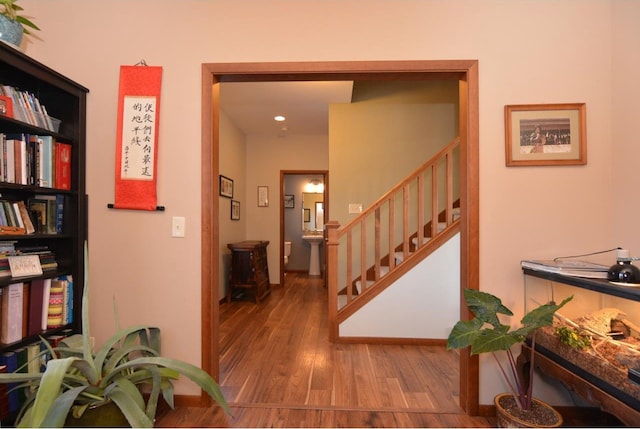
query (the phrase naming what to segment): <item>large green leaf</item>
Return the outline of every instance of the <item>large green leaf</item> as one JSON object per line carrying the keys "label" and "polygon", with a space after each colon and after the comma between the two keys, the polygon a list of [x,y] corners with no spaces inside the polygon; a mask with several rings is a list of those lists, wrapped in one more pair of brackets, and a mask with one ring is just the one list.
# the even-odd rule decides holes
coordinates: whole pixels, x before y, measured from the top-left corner
{"label": "large green leaf", "polygon": [[98,368],[104,368],[104,362],[113,351],[118,348],[119,344],[132,334],[135,334],[136,339],[139,331],[144,331],[149,328],[144,325],[135,325],[121,330],[112,335],[101,347],[95,357],[95,366]]}
{"label": "large green leaf", "polygon": [[508,332],[508,326],[504,325],[504,329],[490,329],[482,330],[472,345],[471,350],[471,354],[478,354],[503,350],[507,350],[515,344],[524,341],[525,337]]}
{"label": "large green leaf", "polygon": [[63,427],[66,418],[77,397],[88,387],[86,386],[80,386],[66,391],[57,398],[54,402],[48,413],[42,421],[42,427]]}
{"label": "large green leaf", "polygon": [[522,318],[521,322],[524,326],[529,328],[529,332],[544,326],[548,326],[552,324],[554,315],[557,311],[573,298],[573,296],[569,296],[559,304],[544,304],[530,311]]}
{"label": "large green leaf", "polygon": [[138,401],[132,401],[131,392],[123,389],[123,385],[117,384],[119,385],[114,385],[109,394],[109,396],[122,412],[131,426],[132,427],[153,427],[153,422],[137,404]]}
{"label": "large green leaf", "polygon": [[471,345],[479,334],[479,330],[485,323],[479,319],[476,318],[469,321],[460,321],[456,323],[449,335],[447,342],[447,349],[455,349],[464,348]]}
{"label": "large green leaf", "polygon": [[502,304],[501,300],[493,295],[476,290],[466,289],[463,291],[466,303],[470,310],[476,317],[484,322],[495,326],[501,324],[498,318],[498,314],[502,314],[510,316],[513,315],[512,311]]}
{"label": "large green leaf", "polygon": [[47,367],[42,377],[33,406],[33,411],[29,422],[26,422],[27,426],[36,427],[40,427],[57,397],[60,395],[60,391],[66,372],[77,359],[74,357],[59,359],[53,359],[47,362]]}

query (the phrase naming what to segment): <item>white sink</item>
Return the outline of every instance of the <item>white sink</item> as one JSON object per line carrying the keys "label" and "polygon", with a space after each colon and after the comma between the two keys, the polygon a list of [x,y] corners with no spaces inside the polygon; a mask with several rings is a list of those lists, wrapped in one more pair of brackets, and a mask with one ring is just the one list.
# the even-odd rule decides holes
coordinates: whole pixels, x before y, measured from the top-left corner
{"label": "white sink", "polygon": [[310,243],[319,243],[323,241],[324,237],[321,235],[304,235],[302,236],[303,240],[304,240]]}
{"label": "white sink", "polygon": [[309,276],[317,276],[321,275],[320,266],[319,244],[325,239],[322,235],[303,235],[302,238],[310,244],[311,248],[309,268]]}

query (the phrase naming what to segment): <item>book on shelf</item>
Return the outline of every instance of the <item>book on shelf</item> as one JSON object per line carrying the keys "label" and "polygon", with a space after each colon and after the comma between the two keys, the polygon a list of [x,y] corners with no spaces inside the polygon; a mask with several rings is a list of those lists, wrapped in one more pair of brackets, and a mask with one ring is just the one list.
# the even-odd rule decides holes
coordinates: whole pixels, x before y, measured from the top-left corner
{"label": "book on shelf", "polygon": [[28,322],[28,335],[36,335],[41,333],[43,324],[42,322],[45,303],[46,284],[50,283],[51,279],[36,279],[31,282],[31,288],[29,304]]}
{"label": "book on shelf", "polygon": [[70,189],[71,173],[71,154],[72,146],[67,143],[59,142],[51,135],[40,135],[24,133],[0,133],[0,148],[2,152],[2,159],[0,163],[0,181],[7,183],[12,183],[67,190]]}
{"label": "book on shelf", "polygon": [[35,231],[39,234],[58,234],[63,232],[64,210],[64,195],[58,194],[56,195],[40,195],[27,201],[28,211],[32,219]]}
{"label": "book on shelf", "polygon": [[57,195],[42,195],[37,198],[47,201],[47,207],[46,214],[47,218],[45,224],[45,228],[46,234],[56,234],[59,232],[57,227],[58,221],[58,212],[61,211],[62,212],[64,208],[62,202],[62,208],[60,208],[58,199]]}
{"label": "book on shelf", "polygon": [[71,189],[71,168],[72,148],[70,144],[59,142],[55,142],[55,162],[54,160],[55,167],[54,178],[55,188],[65,190]]}
{"label": "book on shelf", "polygon": [[[28,373],[28,349],[23,346],[12,350],[16,353],[17,359],[17,372],[22,373]],[[25,400],[26,402],[27,396],[27,390],[23,388],[18,390],[18,400],[21,407]]]}
{"label": "book on shelf", "polygon": [[39,145],[40,151],[37,158],[40,160],[40,167],[38,176],[39,180],[38,186],[52,188],[53,186],[53,169],[55,168],[54,163],[54,146],[55,142],[52,136],[39,136]]}
{"label": "book on shelf", "polygon": [[31,290],[29,282],[23,282],[23,287],[22,310],[22,323],[21,334],[22,338],[28,337],[28,316],[30,296]]}
{"label": "book on shelf", "polygon": [[11,99],[14,110],[13,115],[16,120],[51,131],[56,131],[51,118],[48,114],[46,108],[33,93],[26,91],[22,91],[15,87],[4,84],[1,85],[3,94]]}
{"label": "book on shelf", "polygon": [[32,198],[27,201],[28,209],[32,217],[35,229],[38,234],[48,234],[49,229],[51,229],[47,226],[48,218],[48,202],[46,199],[38,198]]}
{"label": "book on shelf", "polygon": [[63,325],[62,320],[64,301],[64,283],[57,279],[53,279],[51,283],[48,309],[47,324],[47,329],[53,329],[61,327]]}
{"label": "book on shelf", "polygon": [[[3,400],[0,400],[0,423],[4,426],[9,426],[10,411],[9,410],[9,401],[7,400],[8,388],[7,384],[3,383],[0,383],[0,398]],[[4,364],[0,364],[0,373],[7,373],[7,366]]]}
{"label": "book on shelf", "polygon": [[42,312],[40,318],[41,326],[41,330],[44,331],[47,329],[48,315],[48,311],[50,296],[51,283],[51,279],[47,279],[44,284]]}
{"label": "book on shelf", "polygon": [[23,283],[14,283],[3,288],[2,303],[2,319],[0,323],[2,326],[0,333],[0,343],[8,344],[22,340],[23,296]]}
{"label": "book on shelf", "polygon": [[17,210],[21,217],[25,228],[26,234],[35,234],[35,228],[30,216],[29,212],[24,201],[17,201],[16,203],[18,208]]}
{"label": "book on shelf", "polygon": [[521,267],[534,270],[573,276],[589,278],[595,278],[606,279],[609,266],[604,265],[587,261],[570,259],[554,259],[550,260],[521,260]]}
{"label": "book on shelf", "polygon": [[[7,383],[8,391],[8,395],[4,398],[2,402],[6,401],[9,409],[9,414],[11,415],[18,411],[19,407],[19,399],[18,390],[13,388],[17,386],[17,383]],[[11,351],[6,351],[1,353],[0,354],[0,366],[6,366],[6,372],[9,373],[15,372],[17,369],[17,356],[15,352]]]}

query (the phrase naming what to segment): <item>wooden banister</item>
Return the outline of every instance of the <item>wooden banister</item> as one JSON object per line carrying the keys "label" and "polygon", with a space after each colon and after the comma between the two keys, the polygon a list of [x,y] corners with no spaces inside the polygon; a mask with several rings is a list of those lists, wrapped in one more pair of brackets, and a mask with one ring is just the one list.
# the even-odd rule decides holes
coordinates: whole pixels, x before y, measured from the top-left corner
{"label": "wooden banister", "polygon": [[[412,259],[422,257],[431,252],[420,252],[426,246],[436,247],[443,240],[435,240],[439,234],[451,235],[451,227],[460,223],[454,212],[456,205],[453,182],[454,172],[454,153],[459,147],[459,138],[456,138],[377,200],[369,207],[342,228],[337,221],[327,222],[327,285],[329,297],[329,308],[330,340],[338,340],[338,327],[340,322],[353,313],[355,305],[360,306],[367,295],[378,295],[372,289],[386,287],[400,275],[399,270],[405,271],[418,260],[408,264]],[[431,206],[429,211],[424,210],[427,203]]]}

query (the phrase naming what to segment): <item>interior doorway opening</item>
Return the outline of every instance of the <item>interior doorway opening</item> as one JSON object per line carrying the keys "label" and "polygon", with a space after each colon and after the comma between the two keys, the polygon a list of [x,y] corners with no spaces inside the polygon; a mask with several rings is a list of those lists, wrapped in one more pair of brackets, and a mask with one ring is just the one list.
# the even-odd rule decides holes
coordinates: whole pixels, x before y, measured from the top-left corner
{"label": "interior doorway opening", "polygon": [[[328,171],[324,170],[280,170],[280,186],[282,199],[280,206],[280,285],[286,288],[286,271],[293,271],[301,272],[306,270],[309,274],[311,253],[310,247],[301,237],[306,233],[323,234],[323,225],[327,222],[329,194]],[[319,256],[320,276],[324,277],[326,271],[324,267],[324,251]],[[288,257],[287,265],[285,268],[285,241],[290,243],[291,253]],[[308,189],[307,183],[317,186],[313,181],[318,181],[322,186],[322,193],[315,189]],[[305,201],[305,194],[308,198],[313,195],[320,195],[313,201]],[[317,207],[322,207],[322,213],[318,214]],[[321,223],[317,221],[321,215]]]}
{"label": "interior doorway opening", "polygon": [[[218,162],[219,140],[219,84],[223,82],[239,82],[366,79],[375,80],[401,80],[455,79],[459,86],[459,123],[461,146],[460,172],[461,176],[460,204],[461,208],[461,288],[479,289],[479,251],[479,196],[478,181],[479,153],[478,118],[478,65],[476,60],[451,60],[447,61],[392,61],[285,63],[232,63],[204,64],[202,76],[202,175],[201,192],[202,208],[201,309],[202,317],[201,348],[202,368],[217,378],[219,370],[218,352],[219,288],[218,282],[220,269],[219,216],[218,185],[219,166]],[[461,352],[460,365],[460,405],[468,414],[477,415],[479,410],[478,368],[478,357],[471,358],[467,352]],[[461,319],[470,318],[467,308],[461,305]],[[206,403],[210,400],[203,394],[200,401]]]}

